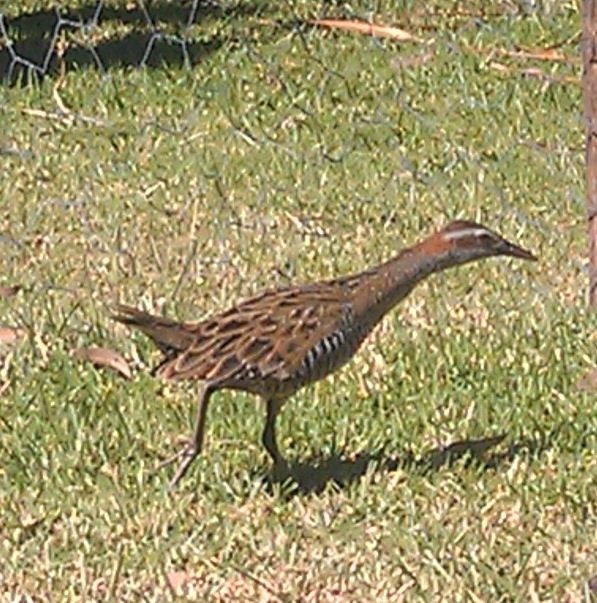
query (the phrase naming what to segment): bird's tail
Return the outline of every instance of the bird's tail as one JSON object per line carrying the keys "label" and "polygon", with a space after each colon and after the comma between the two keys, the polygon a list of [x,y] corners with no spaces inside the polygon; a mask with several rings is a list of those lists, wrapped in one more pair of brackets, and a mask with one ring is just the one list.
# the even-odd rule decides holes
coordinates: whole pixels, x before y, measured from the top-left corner
{"label": "bird's tail", "polygon": [[189,323],[182,323],[163,317],[154,315],[127,305],[117,304],[111,317],[114,320],[140,330],[155,342],[158,347],[169,357],[190,347],[196,338]]}

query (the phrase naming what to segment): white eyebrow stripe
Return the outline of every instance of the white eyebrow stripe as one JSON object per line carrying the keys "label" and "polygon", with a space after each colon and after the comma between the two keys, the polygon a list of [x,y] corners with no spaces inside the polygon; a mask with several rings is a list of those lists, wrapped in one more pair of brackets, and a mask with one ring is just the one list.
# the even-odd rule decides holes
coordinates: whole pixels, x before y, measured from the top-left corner
{"label": "white eyebrow stripe", "polygon": [[461,230],[452,232],[444,233],[444,240],[453,240],[471,236],[481,236],[488,233],[485,229],[479,228],[468,228]]}

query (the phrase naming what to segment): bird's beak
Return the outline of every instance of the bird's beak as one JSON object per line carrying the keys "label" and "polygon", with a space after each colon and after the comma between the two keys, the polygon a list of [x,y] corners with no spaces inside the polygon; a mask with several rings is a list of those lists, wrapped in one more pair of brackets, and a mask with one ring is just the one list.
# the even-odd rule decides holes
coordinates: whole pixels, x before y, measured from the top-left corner
{"label": "bird's beak", "polygon": [[504,245],[501,251],[502,255],[507,255],[518,258],[531,261],[536,261],[539,259],[529,251],[519,246],[504,240]]}

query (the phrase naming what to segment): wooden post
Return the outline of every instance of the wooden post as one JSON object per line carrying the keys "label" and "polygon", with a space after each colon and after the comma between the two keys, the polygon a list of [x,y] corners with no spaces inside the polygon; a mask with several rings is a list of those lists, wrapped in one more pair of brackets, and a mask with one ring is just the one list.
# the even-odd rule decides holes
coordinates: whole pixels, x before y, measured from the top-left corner
{"label": "wooden post", "polygon": [[589,252],[589,304],[597,307],[597,0],[583,0],[583,21],[582,44],[584,113],[586,138],[586,200],[588,224]]}

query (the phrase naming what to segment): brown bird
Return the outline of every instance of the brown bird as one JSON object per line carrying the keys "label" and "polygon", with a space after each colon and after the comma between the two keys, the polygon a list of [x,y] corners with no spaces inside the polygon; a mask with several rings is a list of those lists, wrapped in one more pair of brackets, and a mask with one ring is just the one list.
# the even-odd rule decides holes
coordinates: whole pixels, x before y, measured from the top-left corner
{"label": "brown bird", "polygon": [[262,292],[226,311],[199,322],[180,322],[157,316],[123,305],[118,305],[115,320],[139,329],[152,339],[166,356],[155,371],[158,376],[170,380],[198,380],[202,383],[194,434],[188,445],[164,464],[183,457],[169,486],[175,487],[202,449],[208,403],[212,394],[221,389],[243,390],[260,396],[266,402],[266,419],[261,441],[277,466],[286,464],[277,444],[275,429],[276,418],[284,402],[302,387],[325,377],[349,361],[368,335],[389,310],[408,295],[416,284],[435,272],[483,258],[501,255],[536,261],[532,253],[506,240],[485,226],[469,221],[455,221],[412,247],[403,250],[387,262],[353,275],[300,286],[290,286]]}

